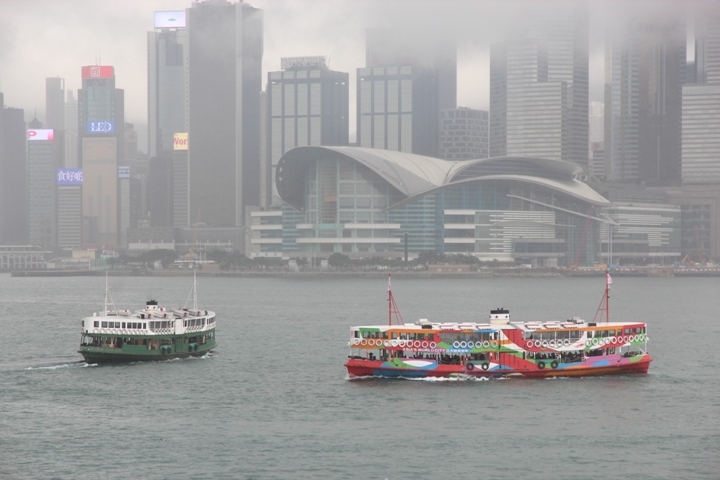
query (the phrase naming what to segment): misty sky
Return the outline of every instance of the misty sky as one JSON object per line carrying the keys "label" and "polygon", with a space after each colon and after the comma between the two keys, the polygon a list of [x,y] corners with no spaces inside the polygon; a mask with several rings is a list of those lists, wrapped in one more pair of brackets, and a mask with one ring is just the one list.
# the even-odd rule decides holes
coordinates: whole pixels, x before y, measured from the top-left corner
{"label": "misty sky", "polygon": [[[45,77],[59,76],[65,79],[67,89],[77,90],[81,86],[80,66],[98,63],[115,66],[117,88],[125,89],[126,121],[136,124],[141,151],[146,149],[147,97],[147,59],[146,32],[153,29],[153,12],[163,10],[183,10],[192,4],[187,0],[0,0],[0,91],[5,95],[5,106],[25,108],[27,121],[33,118],[36,109],[39,120],[45,121]],[[491,42],[501,40],[506,27],[527,5],[526,1],[491,0],[246,0],[250,4],[264,10],[264,84],[267,71],[280,70],[280,56],[328,55],[330,69],[350,72],[351,133],[355,131],[355,72],[365,64],[365,29],[415,23],[424,28],[446,28],[458,35],[458,106],[488,109],[488,47]],[[602,101],[603,63],[604,52],[602,42],[605,20],[613,17],[613,12],[629,2],[590,0],[590,100]],[[685,4],[680,0],[664,0],[651,5],[667,4],[676,7]]]}

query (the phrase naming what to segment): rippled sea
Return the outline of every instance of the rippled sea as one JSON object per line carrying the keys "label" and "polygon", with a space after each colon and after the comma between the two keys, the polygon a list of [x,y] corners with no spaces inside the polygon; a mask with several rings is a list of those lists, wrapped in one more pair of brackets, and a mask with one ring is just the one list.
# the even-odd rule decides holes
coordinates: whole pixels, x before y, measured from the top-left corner
{"label": "rippled sea", "polygon": [[[386,278],[198,278],[199,306],[218,312],[217,352],[203,358],[106,366],[86,365],[78,353],[81,318],[103,308],[104,278],[14,278],[2,273],[0,281],[0,479],[143,479],[200,478],[223,479],[308,478],[349,479],[598,479],[720,479],[720,278],[615,278],[610,300],[611,320],[647,320],[653,361],[649,375],[549,380],[457,380],[349,379],[344,369],[350,325],[387,322]],[[604,289],[603,279],[413,279],[394,277],[394,294],[406,322],[428,317],[431,321],[483,321],[495,307],[509,308],[513,320],[553,320],[576,316],[592,320]],[[117,308],[137,309],[150,299],[175,306],[183,306],[191,289],[192,278],[110,277],[110,288]]]}

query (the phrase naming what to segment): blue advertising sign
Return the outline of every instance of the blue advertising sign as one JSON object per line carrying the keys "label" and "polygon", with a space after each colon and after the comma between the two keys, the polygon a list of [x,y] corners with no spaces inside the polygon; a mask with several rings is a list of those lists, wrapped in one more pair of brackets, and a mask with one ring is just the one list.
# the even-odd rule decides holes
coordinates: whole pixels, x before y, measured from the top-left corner
{"label": "blue advertising sign", "polygon": [[58,168],[56,175],[56,185],[82,185],[83,181],[83,172],[81,168]]}
{"label": "blue advertising sign", "polygon": [[122,179],[126,178],[130,178],[130,166],[118,166],[118,178]]}
{"label": "blue advertising sign", "polygon": [[86,133],[91,134],[111,134],[115,132],[114,125],[114,121],[88,121],[87,124]]}

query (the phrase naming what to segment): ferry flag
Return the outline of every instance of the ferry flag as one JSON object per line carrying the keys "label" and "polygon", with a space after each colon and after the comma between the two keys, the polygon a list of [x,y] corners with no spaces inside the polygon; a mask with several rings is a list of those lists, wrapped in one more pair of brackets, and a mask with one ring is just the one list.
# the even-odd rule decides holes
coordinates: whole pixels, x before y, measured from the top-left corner
{"label": "ferry flag", "polygon": [[606,276],[606,282],[608,285],[612,284],[612,279],[609,273],[607,273]]}

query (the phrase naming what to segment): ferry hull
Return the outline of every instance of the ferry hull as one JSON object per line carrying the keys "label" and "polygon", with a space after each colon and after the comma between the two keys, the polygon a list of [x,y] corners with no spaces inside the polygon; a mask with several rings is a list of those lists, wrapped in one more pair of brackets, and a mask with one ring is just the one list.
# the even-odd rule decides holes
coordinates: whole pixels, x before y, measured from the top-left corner
{"label": "ferry hull", "polygon": [[159,352],[155,353],[131,353],[116,349],[87,348],[78,351],[83,357],[86,363],[95,364],[125,363],[143,361],[156,361],[180,358],[199,357],[211,352],[216,346],[191,352],[180,352],[163,354]]}
{"label": "ferry hull", "polygon": [[345,365],[350,375],[354,377],[396,377],[419,378],[440,378],[458,376],[463,376],[483,378],[500,377],[539,378],[560,377],[582,377],[608,375],[647,374],[652,359],[649,355],[645,354],[631,359],[625,358],[603,359],[597,362],[584,364],[580,363],[561,364],[556,367],[541,368],[536,365],[529,366],[525,368],[510,368],[500,364],[473,365],[469,367],[464,365],[446,365],[433,362],[415,361],[413,365],[403,362],[386,362],[371,360],[350,359]]}

